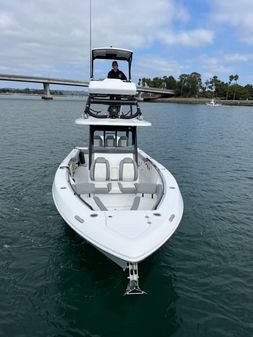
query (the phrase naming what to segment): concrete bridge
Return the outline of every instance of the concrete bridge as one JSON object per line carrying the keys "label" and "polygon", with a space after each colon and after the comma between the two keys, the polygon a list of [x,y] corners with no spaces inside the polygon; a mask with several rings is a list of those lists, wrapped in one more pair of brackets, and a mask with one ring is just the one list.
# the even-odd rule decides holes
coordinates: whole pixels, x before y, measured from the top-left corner
{"label": "concrete bridge", "polygon": [[38,77],[30,76],[18,75],[0,74],[0,80],[7,81],[23,82],[38,83],[42,83],[44,88],[44,95],[41,97],[44,99],[52,99],[52,95],[50,93],[49,85],[52,84],[60,85],[75,86],[84,87],[88,87],[89,83],[89,81],[80,81],[74,80],[58,79],[54,78]]}
{"label": "concrete bridge", "polygon": [[[51,84],[62,85],[73,86],[84,87],[88,87],[89,83],[89,81],[81,81],[66,79],[49,78],[43,77],[39,77],[19,75],[5,74],[0,74],[0,80],[5,81],[25,82],[36,83],[42,83],[44,88],[44,95],[41,97],[44,99],[51,99],[53,98],[51,94],[50,95],[50,90],[49,85]],[[166,89],[146,87],[137,87],[137,90],[139,93],[144,92],[153,94],[164,95],[174,95],[176,91]]]}

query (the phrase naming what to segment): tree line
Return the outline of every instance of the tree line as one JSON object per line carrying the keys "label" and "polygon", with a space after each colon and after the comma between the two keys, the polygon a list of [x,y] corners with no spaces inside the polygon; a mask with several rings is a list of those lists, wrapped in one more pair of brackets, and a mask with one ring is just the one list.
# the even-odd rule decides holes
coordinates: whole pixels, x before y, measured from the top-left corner
{"label": "tree line", "polygon": [[181,74],[177,81],[171,74],[170,76],[156,77],[152,79],[148,78],[140,78],[138,82],[138,86],[143,86],[159,88],[170,89],[175,90],[175,95],[179,97],[183,97],[188,98],[192,97],[199,98],[197,97],[210,98],[217,98],[231,100],[253,99],[253,86],[249,84],[243,86],[238,84],[239,77],[237,74],[233,75],[230,75],[227,82],[225,82],[219,79],[218,76],[214,76],[204,82],[203,82],[201,78],[201,74],[195,72],[190,73],[192,74]]}
{"label": "tree line", "polygon": [[[0,88],[0,93],[7,94],[17,93],[22,94],[28,94],[35,95],[33,94],[42,95],[44,94],[44,90],[42,89],[34,89],[26,88],[22,89],[12,88]],[[63,92],[59,90],[50,90],[51,95],[52,94],[59,95],[63,95]]]}
{"label": "tree line", "polygon": [[[26,88],[22,89],[12,88],[0,88],[0,93],[3,94],[20,94],[39,95],[44,95],[44,90],[42,89],[36,89]],[[69,95],[79,95],[81,96],[86,94],[87,93],[83,91],[79,91],[61,90],[56,90],[50,89],[50,94],[55,95],[59,95],[59,96],[71,94]]]}

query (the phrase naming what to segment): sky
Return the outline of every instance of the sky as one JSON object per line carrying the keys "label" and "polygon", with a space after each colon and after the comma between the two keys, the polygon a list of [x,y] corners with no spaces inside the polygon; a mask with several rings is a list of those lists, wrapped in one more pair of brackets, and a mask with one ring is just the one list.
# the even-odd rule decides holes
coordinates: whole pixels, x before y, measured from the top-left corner
{"label": "sky", "polygon": [[[91,39],[93,48],[111,46],[133,50],[132,79],[137,82],[139,78],[146,77],[152,78],[172,75],[177,79],[183,73],[200,72],[204,81],[215,75],[227,83],[230,74],[239,74],[239,84],[253,84],[253,0],[247,0],[128,0],[91,0]],[[90,32],[90,0],[0,0],[0,74],[18,74],[80,80],[89,80]],[[105,67],[99,67],[100,76],[105,78],[112,64],[108,64],[109,69]],[[21,87],[17,83],[1,82],[0,87]],[[23,87],[32,86],[23,83]]]}

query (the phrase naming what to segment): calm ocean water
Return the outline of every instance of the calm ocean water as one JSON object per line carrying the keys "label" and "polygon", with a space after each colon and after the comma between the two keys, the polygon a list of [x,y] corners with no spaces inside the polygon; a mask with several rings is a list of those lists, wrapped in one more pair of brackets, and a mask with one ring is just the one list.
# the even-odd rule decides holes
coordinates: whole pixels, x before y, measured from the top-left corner
{"label": "calm ocean water", "polygon": [[185,207],[183,219],[174,236],[157,252],[139,265],[140,285],[149,294],[142,296],[129,297],[123,296],[127,283],[127,274],[86,243],[67,226],[56,210],[52,200],[51,187],[57,166],[73,147],[87,145],[87,130],[74,124],[74,119],[81,115],[85,102],[80,99],[55,99],[49,103],[37,98],[0,96],[0,172],[1,176],[0,201],[0,336],[12,337],[81,336],[122,337],[159,336],[253,337],[253,119],[253,108],[235,107],[209,107],[202,105],[142,104],[145,118],[153,123],[153,128],[142,128],[139,133],[139,146],[168,168],[176,177],[183,196]]}

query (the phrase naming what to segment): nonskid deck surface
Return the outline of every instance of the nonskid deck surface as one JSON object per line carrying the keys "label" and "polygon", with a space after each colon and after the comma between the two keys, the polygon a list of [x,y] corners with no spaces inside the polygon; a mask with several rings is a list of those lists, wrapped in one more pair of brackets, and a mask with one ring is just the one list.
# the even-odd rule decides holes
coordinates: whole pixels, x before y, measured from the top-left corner
{"label": "nonskid deck surface", "polygon": [[[131,208],[133,204],[136,197],[136,194],[115,194],[109,193],[111,194],[105,195],[99,194],[99,198],[108,211],[124,210],[129,211]],[[138,206],[138,210],[150,210],[152,209],[154,204],[155,204],[156,198],[148,195],[140,195],[140,202]],[[80,197],[95,210],[98,211],[102,209],[96,204],[96,203],[92,195],[86,195],[84,194]]]}

